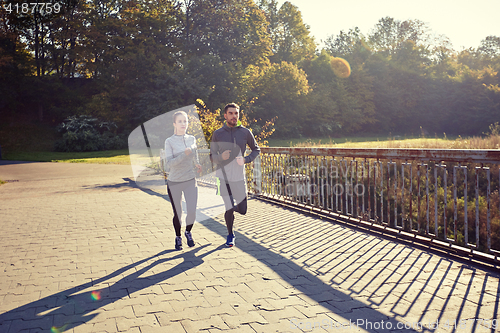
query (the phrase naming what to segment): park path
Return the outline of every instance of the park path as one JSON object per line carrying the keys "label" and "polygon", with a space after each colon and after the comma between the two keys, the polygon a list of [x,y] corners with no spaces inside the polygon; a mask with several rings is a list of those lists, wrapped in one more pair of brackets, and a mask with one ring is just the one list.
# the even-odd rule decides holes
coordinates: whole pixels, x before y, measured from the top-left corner
{"label": "park path", "polygon": [[[236,247],[224,248],[226,233],[222,215],[204,218],[201,211],[193,232],[197,246],[179,251],[173,250],[172,210],[165,195],[138,188],[133,181],[130,166],[50,163],[17,163],[0,160],[0,179],[9,181],[0,187],[0,332],[267,332],[496,332],[499,326],[500,274],[428,251],[350,228],[346,226],[254,199],[250,200],[247,216],[236,216]],[[212,201],[213,190],[200,187],[200,192],[205,201]]]}

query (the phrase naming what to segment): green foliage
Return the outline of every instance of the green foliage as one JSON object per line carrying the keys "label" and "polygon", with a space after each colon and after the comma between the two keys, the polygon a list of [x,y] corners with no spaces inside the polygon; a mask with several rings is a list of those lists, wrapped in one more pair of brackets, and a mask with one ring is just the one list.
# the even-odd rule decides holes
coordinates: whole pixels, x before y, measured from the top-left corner
{"label": "green foliage", "polygon": [[[278,64],[274,64],[265,69],[256,81],[254,91],[259,97],[254,103],[252,116],[257,119],[268,120],[277,117],[276,124],[276,133],[281,136],[289,136],[302,132],[303,118],[307,113],[305,108],[307,95],[310,89],[305,72],[293,64],[285,62]],[[264,126],[263,120],[257,121],[257,125]]]}
{"label": "green foliage", "polygon": [[287,62],[297,64],[303,60],[313,56],[316,46],[313,38],[309,32],[309,26],[303,22],[301,13],[298,7],[286,0],[278,10],[276,0],[269,1],[261,1],[261,7],[265,11],[269,21],[269,34],[272,41],[271,49],[273,53],[270,58],[273,63]]}
{"label": "green foliage", "polygon": [[93,118],[85,115],[68,117],[65,121],[58,126],[58,130],[62,135],[62,139],[56,142],[55,151],[70,152],[96,151],[103,150],[120,149],[127,145],[125,141],[111,132],[117,126],[113,123],[109,122],[99,122],[97,118]]}
{"label": "green foliage", "polygon": [[[70,115],[83,114],[116,122],[115,134],[125,135],[139,124],[167,111],[203,100],[208,110],[217,110],[230,101],[240,104],[248,117],[248,125],[258,133],[268,133],[273,118],[277,136],[330,136],[351,135],[368,131],[374,133],[419,133],[420,126],[430,133],[477,135],[488,129],[488,125],[500,120],[500,36],[487,36],[478,47],[455,52],[445,36],[434,36],[427,25],[418,20],[401,21],[390,17],[382,17],[370,33],[365,35],[356,27],[327,38],[324,50],[319,50],[298,7],[287,0],[280,5],[277,0],[190,0],[182,1],[160,0],[103,0],[87,1],[61,0],[63,11],[49,15],[0,13],[0,120],[5,123],[24,118],[53,126]],[[67,133],[65,139],[79,149],[102,149],[102,133],[83,131],[78,135]],[[334,75],[329,64],[332,56],[344,58],[350,64],[351,76],[342,79]],[[94,144],[82,144],[95,140]]]}
{"label": "green foliage", "polygon": [[308,103],[314,111],[310,113],[304,121],[307,125],[304,130],[304,133],[310,136],[321,135],[329,135],[336,137],[361,130],[365,126],[369,126],[375,122],[372,89],[372,80],[365,74],[357,70],[353,71],[349,78],[340,78],[336,76],[331,66],[332,56],[323,51],[320,55],[316,57],[311,61],[304,62],[304,69],[308,75],[307,77],[312,87],[312,91],[308,96],[309,100]]}

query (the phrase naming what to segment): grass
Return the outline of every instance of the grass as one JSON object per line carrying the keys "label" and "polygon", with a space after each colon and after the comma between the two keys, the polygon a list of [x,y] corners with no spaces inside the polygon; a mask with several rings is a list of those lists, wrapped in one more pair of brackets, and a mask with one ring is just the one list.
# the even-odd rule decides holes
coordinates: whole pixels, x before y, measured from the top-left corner
{"label": "grass", "polygon": [[80,163],[114,164],[121,164],[125,165],[130,164],[129,152],[127,150],[115,150],[91,152],[12,152],[6,153],[4,159],[9,160],[29,161],[48,162]]}
{"label": "grass", "polygon": [[319,146],[317,145],[326,146],[330,146],[339,145],[347,143],[367,142],[383,140],[388,138],[377,136],[371,136],[369,137],[355,137],[333,138],[328,137],[314,138],[304,138],[282,139],[267,139],[270,147],[296,147]]}
{"label": "grass", "polygon": [[[295,147],[324,147],[347,148],[402,148],[425,149],[500,149],[500,135],[490,135],[486,137],[474,137],[464,138],[460,137],[451,139],[446,137],[440,138],[403,138],[363,137],[357,137],[337,139],[326,138],[312,139],[278,140],[269,140],[269,146],[274,147],[282,146]],[[284,144],[287,140],[289,144]]]}

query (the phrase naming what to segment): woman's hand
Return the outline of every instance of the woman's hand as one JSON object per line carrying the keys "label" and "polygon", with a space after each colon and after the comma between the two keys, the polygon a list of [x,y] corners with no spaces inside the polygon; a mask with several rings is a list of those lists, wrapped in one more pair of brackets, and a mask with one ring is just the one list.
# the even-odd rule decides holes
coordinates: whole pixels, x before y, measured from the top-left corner
{"label": "woman's hand", "polygon": [[201,173],[202,171],[202,166],[200,164],[196,164],[195,167],[196,168],[198,173]]}
{"label": "woman's hand", "polygon": [[239,165],[242,166],[245,164],[245,161],[243,156],[240,156],[236,157],[236,160]]}
{"label": "woman's hand", "polygon": [[192,152],[191,148],[186,148],[185,151],[186,156],[189,156]]}

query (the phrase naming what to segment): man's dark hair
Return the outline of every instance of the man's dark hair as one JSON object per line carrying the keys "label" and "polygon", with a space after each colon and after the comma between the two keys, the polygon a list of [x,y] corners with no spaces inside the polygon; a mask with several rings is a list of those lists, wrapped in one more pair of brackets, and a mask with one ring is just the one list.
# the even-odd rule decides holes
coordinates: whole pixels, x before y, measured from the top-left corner
{"label": "man's dark hair", "polygon": [[224,114],[227,113],[228,108],[234,108],[238,109],[239,112],[239,106],[235,103],[231,103],[227,104],[224,108]]}

